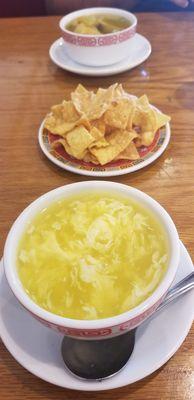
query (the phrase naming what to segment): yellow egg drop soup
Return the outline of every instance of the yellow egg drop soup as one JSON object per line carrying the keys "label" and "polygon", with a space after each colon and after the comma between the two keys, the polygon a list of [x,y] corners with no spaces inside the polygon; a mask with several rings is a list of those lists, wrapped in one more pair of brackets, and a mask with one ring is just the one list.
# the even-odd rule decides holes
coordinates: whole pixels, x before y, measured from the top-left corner
{"label": "yellow egg drop soup", "polygon": [[17,264],[19,277],[26,292],[32,300],[44,309],[60,316],[76,319],[87,320],[111,317],[132,309],[146,299],[157,287],[161,281],[167,268],[168,258],[168,249],[166,233],[158,220],[149,210],[133,200],[113,193],[95,192],[90,192],[62,199],[53,203],[39,212],[33,220],[29,222],[19,244],[17,256]]}

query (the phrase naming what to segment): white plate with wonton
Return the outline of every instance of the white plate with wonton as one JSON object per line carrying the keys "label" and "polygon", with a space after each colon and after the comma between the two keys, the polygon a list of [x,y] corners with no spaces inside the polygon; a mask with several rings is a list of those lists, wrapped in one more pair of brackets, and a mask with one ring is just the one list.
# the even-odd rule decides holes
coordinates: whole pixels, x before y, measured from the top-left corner
{"label": "white plate with wonton", "polygon": [[106,89],[99,88],[96,92],[90,91],[80,85],[72,92],[70,100],[63,100],[60,104],[52,106],[50,111],[45,118],[40,126],[38,135],[40,147],[47,158],[55,164],[63,169],[76,173],[89,176],[108,177],[126,174],[139,170],[147,166],[156,160],[165,151],[170,139],[170,117],[164,114],[159,110],[150,104],[146,94],[138,98],[125,92],[120,84],[117,83]]}

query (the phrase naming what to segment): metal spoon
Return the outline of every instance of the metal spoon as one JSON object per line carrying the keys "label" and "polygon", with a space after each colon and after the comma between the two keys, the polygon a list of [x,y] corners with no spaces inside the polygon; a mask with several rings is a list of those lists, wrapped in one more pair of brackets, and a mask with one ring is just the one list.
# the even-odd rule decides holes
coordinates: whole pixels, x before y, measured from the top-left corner
{"label": "metal spoon", "polygon": [[[107,339],[95,340],[81,340],[68,337],[64,337],[61,349],[64,362],[69,371],[77,377],[81,379],[100,380],[110,377],[119,372],[125,365],[132,353],[135,345],[135,338],[136,328],[117,337]],[[150,318],[154,317],[156,313],[178,297],[190,290],[194,288],[194,272],[192,272],[171,289],[168,292],[162,303],[160,304],[155,313],[150,316]]]}

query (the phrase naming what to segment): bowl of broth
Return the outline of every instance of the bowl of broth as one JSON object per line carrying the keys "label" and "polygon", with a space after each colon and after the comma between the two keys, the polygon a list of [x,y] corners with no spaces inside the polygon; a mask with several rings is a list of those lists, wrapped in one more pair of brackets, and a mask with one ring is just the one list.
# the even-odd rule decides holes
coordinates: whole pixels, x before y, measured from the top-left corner
{"label": "bowl of broth", "polygon": [[82,64],[95,67],[109,65],[116,63],[127,57],[130,51],[130,42],[136,32],[137,20],[134,14],[124,10],[113,8],[104,8],[98,7],[75,11],[65,16],[60,20],[59,25],[65,45],[65,50],[70,58],[79,63]]}
{"label": "bowl of broth", "polygon": [[4,253],[4,268],[9,285],[19,302],[37,319],[47,326],[68,336],[91,339],[117,336],[136,327],[155,311],[173,282],[179,262],[179,238],[173,222],[162,206],[146,194],[132,187],[117,183],[102,181],[90,181],[71,184],[52,190],[36,200],[25,209],[13,224],[6,241]]}

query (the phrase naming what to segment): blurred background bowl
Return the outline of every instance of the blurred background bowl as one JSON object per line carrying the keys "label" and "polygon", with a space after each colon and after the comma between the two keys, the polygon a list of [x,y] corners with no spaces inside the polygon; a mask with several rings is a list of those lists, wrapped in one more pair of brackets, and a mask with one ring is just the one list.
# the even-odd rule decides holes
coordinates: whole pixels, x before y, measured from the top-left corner
{"label": "blurred background bowl", "polygon": [[[66,51],[69,57],[81,64],[94,67],[110,65],[119,62],[129,55],[130,51],[130,42],[136,32],[137,20],[134,14],[124,10],[112,8],[103,8],[100,7],[96,8],[91,8],[75,11],[65,16],[60,20],[59,24],[64,42]],[[91,34],[83,34],[75,33],[65,28],[72,21],[79,17],[92,15],[94,14],[108,14],[123,17],[129,21],[130,26],[123,30],[108,34],[93,35]]]}

